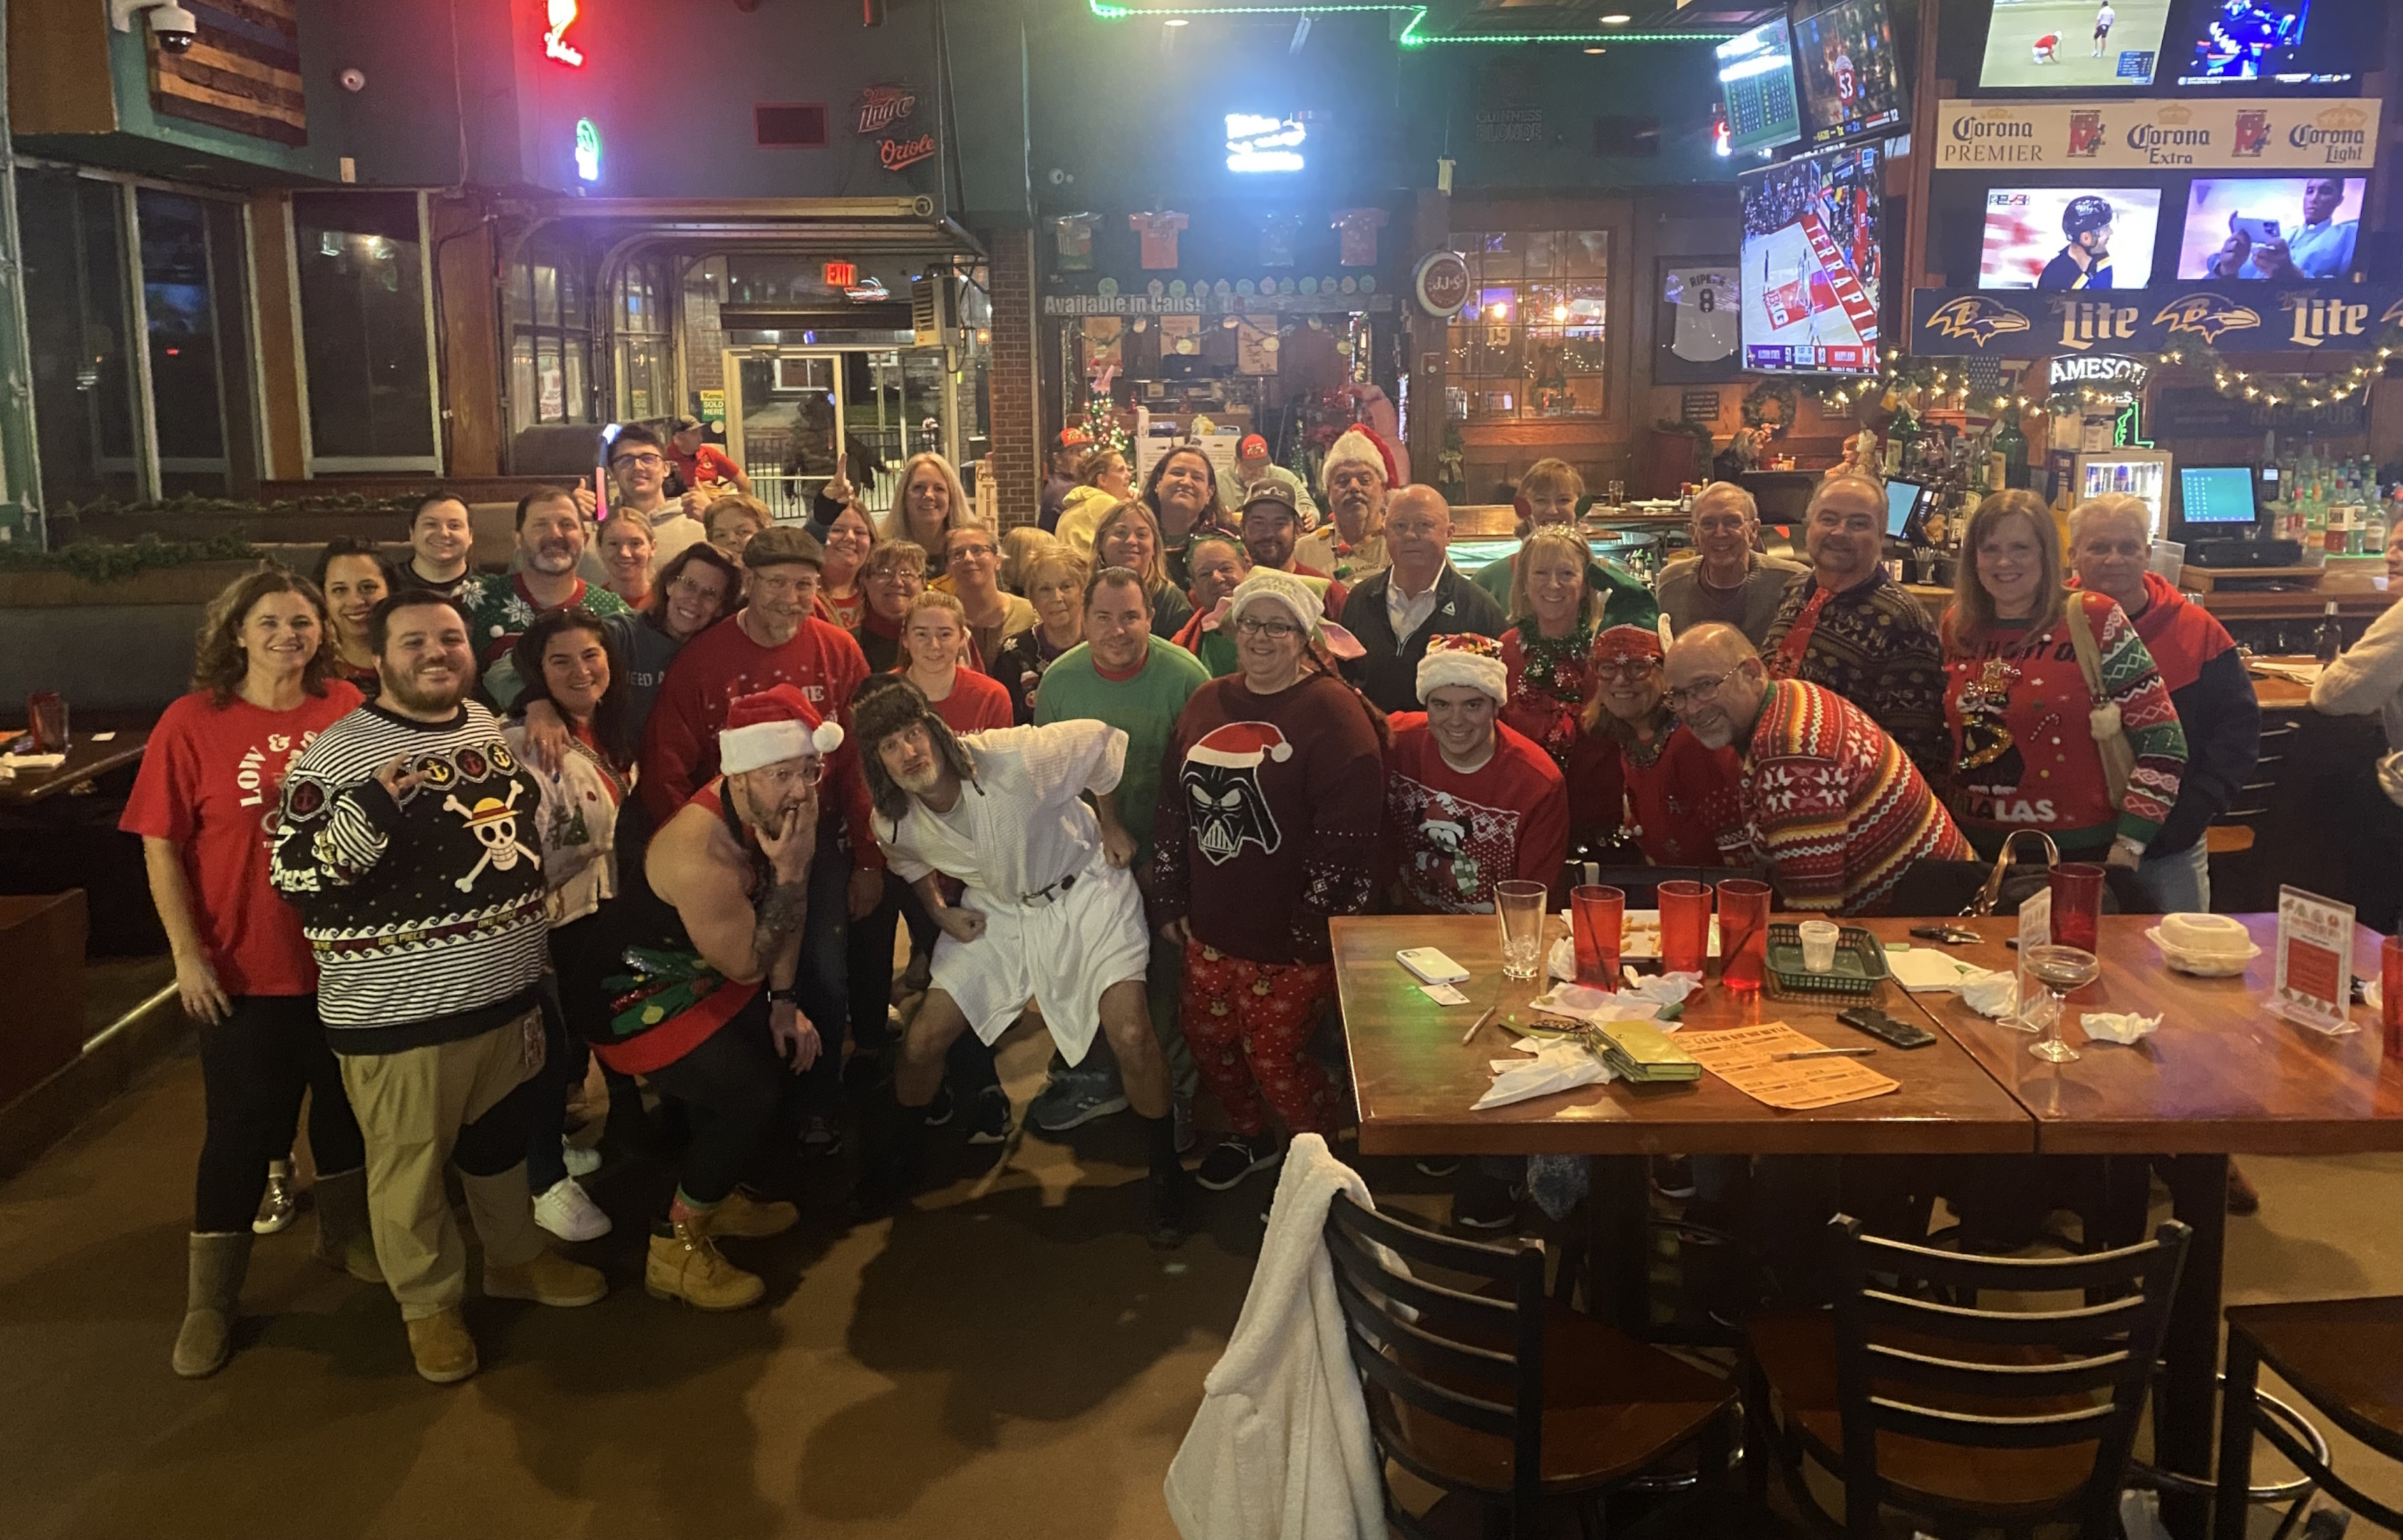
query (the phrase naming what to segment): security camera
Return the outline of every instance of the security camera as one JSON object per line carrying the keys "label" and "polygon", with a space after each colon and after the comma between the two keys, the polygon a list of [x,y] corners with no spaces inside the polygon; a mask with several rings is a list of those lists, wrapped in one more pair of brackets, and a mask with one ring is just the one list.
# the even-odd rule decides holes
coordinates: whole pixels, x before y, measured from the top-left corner
{"label": "security camera", "polygon": [[179,55],[188,52],[196,43],[198,22],[193,13],[170,0],[170,3],[153,7],[148,10],[149,23],[162,51]]}

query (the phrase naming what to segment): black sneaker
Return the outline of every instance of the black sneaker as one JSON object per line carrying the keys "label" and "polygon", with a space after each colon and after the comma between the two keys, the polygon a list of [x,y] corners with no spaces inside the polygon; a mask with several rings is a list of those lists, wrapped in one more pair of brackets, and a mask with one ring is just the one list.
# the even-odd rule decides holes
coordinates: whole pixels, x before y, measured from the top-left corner
{"label": "black sneaker", "polygon": [[924,1120],[927,1128],[944,1127],[952,1119],[955,1110],[954,1099],[949,1086],[946,1084],[938,1088],[936,1097],[926,1105]]}
{"label": "black sneaker", "polygon": [[1189,1175],[1179,1166],[1153,1172],[1148,1178],[1147,1240],[1155,1250],[1173,1250],[1183,1244],[1189,1229]]}
{"label": "black sneaker", "polygon": [[988,1086],[979,1092],[967,1142],[977,1145],[993,1145],[1006,1143],[1011,1134],[1013,1126],[1011,1103],[1007,1092],[1000,1086]]}
{"label": "black sneaker", "polygon": [[1453,1202],[1452,1218],[1462,1228],[1491,1232],[1512,1228],[1518,1222],[1522,1190],[1499,1178],[1479,1172],[1472,1173],[1461,1186]]}
{"label": "black sneaker", "polygon": [[1194,1176],[1200,1186],[1209,1191],[1229,1190],[1253,1172],[1276,1165],[1283,1158],[1283,1149],[1269,1135],[1251,1141],[1241,1136],[1229,1135],[1204,1156]]}
{"label": "black sneaker", "polygon": [[805,1119],[800,1143],[804,1153],[818,1157],[828,1157],[840,1154],[844,1146],[844,1137],[841,1130],[832,1119],[821,1115],[812,1115]]}
{"label": "black sneaker", "polygon": [[1651,1158],[1651,1178],[1653,1186],[1662,1196],[1674,1200],[1688,1200],[1694,1197],[1696,1188],[1691,1158],[1685,1156],[1656,1156]]}

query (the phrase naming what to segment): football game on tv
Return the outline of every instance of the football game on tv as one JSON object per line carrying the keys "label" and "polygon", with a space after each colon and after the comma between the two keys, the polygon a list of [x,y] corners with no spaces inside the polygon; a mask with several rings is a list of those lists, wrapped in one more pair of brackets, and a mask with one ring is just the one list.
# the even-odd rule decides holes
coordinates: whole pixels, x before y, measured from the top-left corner
{"label": "football game on tv", "polygon": [[1770,371],[1871,373],[1878,369],[1882,271],[1882,161],[1876,146],[1861,146],[1804,157],[1741,177],[1743,214],[1741,329],[1746,368]]}
{"label": "football game on tv", "polygon": [[1981,289],[2137,289],[2147,285],[2153,263],[2161,195],[2158,188],[2105,187],[1993,188],[1988,192],[1978,284]]}
{"label": "football game on tv", "polygon": [[1981,89],[2145,87],[2153,82],[2172,0],[1994,0],[1979,84]]}

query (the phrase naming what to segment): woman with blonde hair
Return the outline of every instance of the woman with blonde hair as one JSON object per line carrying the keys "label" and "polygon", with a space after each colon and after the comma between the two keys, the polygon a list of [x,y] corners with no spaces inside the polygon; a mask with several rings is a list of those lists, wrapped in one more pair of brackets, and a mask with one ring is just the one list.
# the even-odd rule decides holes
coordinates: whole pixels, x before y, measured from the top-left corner
{"label": "woman with blonde hair", "polygon": [[1065,495],[1054,534],[1079,558],[1090,562],[1094,525],[1113,507],[1132,494],[1132,471],[1123,454],[1114,448],[1105,446],[1091,451],[1077,463],[1076,475],[1078,485]]}
{"label": "woman with blonde hair", "polygon": [[323,597],[310,581],[271,564],[236,580],[209,605],[200,631],[190,692],[171,704],[154,728],[119,828],[141,838],[152,897],[172,947],[178,996],[197,1023],[206,1113],[188,1249],[188,1308],[171,1358],[175,1373],[190,1379],[214,1373],[231,1354],[233,1325],[271,1163],[286,1158],[305,1092],[316,1180],[317,1258],[367,1282],[382,1282],[368,1233],[364,1144],[316,1009],[317,966],[297,914],[271,887],[261,811],[271,831],[285,775],[317,734],[362,703],[359,690],[340,678]]}
{"label": "woman with blonde hair", "polygon": [[1021,574],[1025,595],[1037,612],[1038,624],[1007,639],[987,672],[1010,691],[1015,724],[1033,724],[1035,697],[1043,673],[1054,660],[1082,642],[1083,601],[1089,568],[1063,547],[1056,543],[1031,555]]}
{"label": "woman with blonde hair", "polygon": [[[1517,533],[1522,541],[1539,531],[1565,531],[1574,538],[1577,506],[1584,496],[1584,483],[1576,468],[1558,457],[1538,460],[1521,476],[1515,504],[1518,514]],[[1658,619],[1659,608],[1652,593],[1640,578],[1611,562],[1593,556],[1580,538],[1578,545],[1587,551],[1587,585],[1603,608],[1598,624],[1649,625]],[[1523,549],[1479,569],[1470,579],[1515,617],[1520,613],[1512,608],[1523,553]]]}
{"label": "woman with blonde hair", "polygon": [[757,499],[741,493],[729,493],[711,502],[704,515],[704,529],[708,541],[740,566],[743,550],[750,539],[774,523],[770,510]]}
{"label": "woman with blonde hair", "polygon": [[1618,826],[1621,804],[1618,757],[1611,744],[1587,731],[1582,721],[1594,689],[1589,657],[1601,624],[1604,603],[1590,582],[1588,547],[1574,527],[1537,527],[1518,553],[1506,607],[1512,627],[1501,638],[1501,656],[1507,672],[1508,693],[1499,719],[1537,743],[1562,770],[1569,785],[1572,846],[1597,833],[1606,839]]}
{"label": "woman with blonde hair", "polygon": [[950,529],[974,521],[972,510],[956,470],[944,455],[928,451],[910,457],[901,467],[893,508],[886,516],[880,533],[884,541],[908,540],[926,553],[928,580],[942,576]]}
{"label": "woman with blonde hair", "polygon": [[1123,499],[1106,511],[1095,524],[1092,555],[1093,568],[1122,567],[1140,574],[1152,604],[1151,633],[1164,637],[1173,636],[1193,614],[1190,603],[1168,572],[1163,534],[1148,506],[1137,499]]}
{"label": "woman with blonde hair", "polygon": [[2063,856],[2135,868],[2175,802],[2188,754],[2185,734],[2155,660],[2121,606],[2104,592],[2066,590],[2058,532],[2049,507],[2027,490],[2008,490],[1986,497],[1967,521],[1952,604],[1941,622],[1946,673],[1945,715],[1952,741],[1951,808],[1962,829],[1982,854],[1993,856],[2009,833],[2035,828],[2050,836]]}
{"label": "woman with blonde hair", "polygon": [[1063,549],[1057,537],[1033,525],[1020,525],[1006,531],[999,538],[1000,556],[997,576],[998,586],[1006,592],[1026,597],[1026,574],[1036,556],[1047,551]]}

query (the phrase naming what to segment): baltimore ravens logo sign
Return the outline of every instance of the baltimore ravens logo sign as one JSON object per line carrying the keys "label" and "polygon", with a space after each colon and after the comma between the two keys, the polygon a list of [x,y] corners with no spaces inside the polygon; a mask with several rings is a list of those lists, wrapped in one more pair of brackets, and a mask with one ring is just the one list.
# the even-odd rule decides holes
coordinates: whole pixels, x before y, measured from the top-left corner
{"label": "baltimore ravens logo sign", "polygon": [[2182,331],[2197,333],[2207,344],[2215,344],[2223,334],[2239,329],[2257,328],[2260,325],[2259,312],[2213,293],[2203,292],[2186,295],[2161,309],[2153,318],[2153,325],[2165,326],[2172,334]]}
{"label": "baltimore ravens logo sign", "polygon": [[1278,728],[1267,722],[1227,723],[1208,733],[1188,751],[1182,774],[1196,846],[1215,867],[1237,858],[1246,841],[1257,845],[1264,854],[1273,854],[1282,847],[1281,832],[1260,784],[1259,770],[1264,762],[1283,763],[1292,758],[1293,747]]}
{"label": "baltimore ravens logo sign", "polygon": [[2001,335],[2030,330],[2032,323],[2027,316],[1996,300],[1981,296],[1961,296],[1946,301],[1926,317],[1924,329],[1951,338],[1968,338],[1981,348]]}

